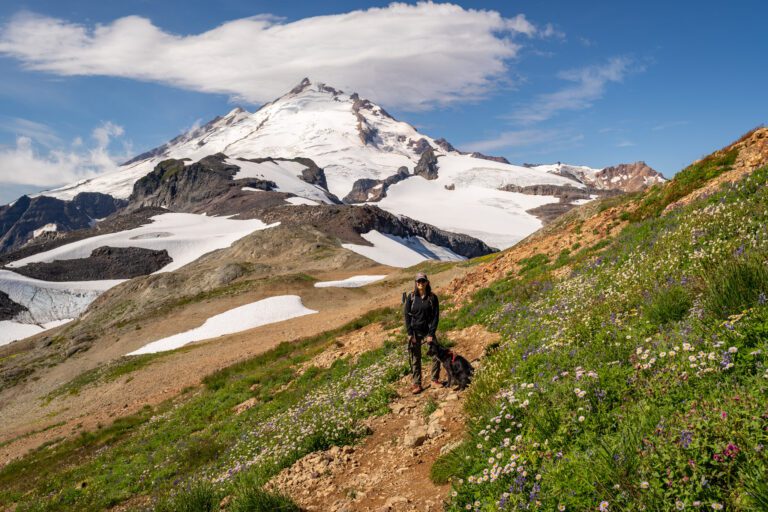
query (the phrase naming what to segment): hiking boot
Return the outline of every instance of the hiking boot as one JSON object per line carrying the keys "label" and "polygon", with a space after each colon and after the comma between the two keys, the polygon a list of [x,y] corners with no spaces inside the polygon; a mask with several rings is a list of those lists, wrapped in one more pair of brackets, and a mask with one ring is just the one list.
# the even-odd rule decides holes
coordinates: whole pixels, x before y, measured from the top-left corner
{"label": "hiking boot", "polygon": [[431,387],[438,388],[442,388],[446,386],[441,382],[438,380],[433,380],[431,383]]}
{"label": "hiking boot", "polygon": [[417,394],[421,393],[422,389],[421,385],[416,384],[412,386],[411,389],[412,394]]}

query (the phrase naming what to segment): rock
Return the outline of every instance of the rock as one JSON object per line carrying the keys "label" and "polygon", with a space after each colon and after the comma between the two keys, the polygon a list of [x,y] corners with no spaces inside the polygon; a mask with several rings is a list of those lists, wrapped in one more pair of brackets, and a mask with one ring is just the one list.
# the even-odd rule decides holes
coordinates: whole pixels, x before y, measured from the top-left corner
{"label": "rock", "polygon": [[0,291],[0,320],[9,320],[15,317],[17,314],[27,310],[27,308],[11,300],[9,296],[4,292]]}
{"label": "rock", "polygon": [[227,495],[220,501],[219,505],[219,509],[224,509],[228,508],[232,500],[232,495]]}
{"label": "rock", "polygon": [[87,281],[113,279],[130,279],[134,277],[151,274],[172,262],[167,250],[155,250],[136,247],[113,247],[103,246],[93,250],[88,258],[83,258],[31,263],[13,270],[18,273],[31,278],[54,282],[77,281]]}
{"label": "rock", "polygon": [[421,176],[426,179],[431,180],[437,179],[438,175],[438,161],[433,149],[429,148],[422,154],[414,170],[414,174]]}
{"label": "rock", "polygon": [[421,446],[425,442],[428,437],[428,430],[426,426],[418,426],[409,429],[404,438],[403,441],[404,446],[411,448]]}
{"label": "rock", "polygon": [[86,343],[80,343],[82,344],[77,344],[70,347],[65,351],[65,357],[68,358],[76,354],[76,353],[88,350],[90,348],[90,344]]}
{"label": "rock", "polygon": [[402,496],[393,496],[389,498],[388,498],[385,503],[384,507],[389,507],[391,508],[398,504],[405,504],[410,502],[411,501],[407,498]]}
{"label": "rock", "polygon": [[237,405],[232,409],[237,416],[249,409],[255,406],[258,402],[257,398],[253,397]]}
{"label": "rock", "polygon": [[445,416],[445,412],[444,409],[436,409],[431,415],[430,413],[429,420],[430,422],[441,419]]}
{"label": "rock", "polygon": [[470,155],[471,157],[481,159],[498,162],[498,163],[511,164],[506,158],[497,156],[489,156],[479,152],[472,152]]}
{"label": "rock", "polygon": [[387,188],[392,185],[405,179],[410,176],[408,169],[404,166],[399,168],[397,173],[382,180],[377,180],[366,178],[362,178],[355,181],[351,191],[344,197],[343,202],[349,203],[377,202],[386,197]]}
{"label": "rock", "polygon": [[429,424],[427,431],[428,438],[434,438],[438,436],[443,433],[445,429],[443,427],[439,422],[434,422]]}
{"label": "rock", "polygon": [[459,447],[462,443],[461,441],[454,441],[456,442],[449,443],[440,448],[440,455],[443,455]]}
{"label": "rock", "polygon": [[446,401],[451,401],[458,400],[458,394],[455,392],[450,392],[445,398]]}

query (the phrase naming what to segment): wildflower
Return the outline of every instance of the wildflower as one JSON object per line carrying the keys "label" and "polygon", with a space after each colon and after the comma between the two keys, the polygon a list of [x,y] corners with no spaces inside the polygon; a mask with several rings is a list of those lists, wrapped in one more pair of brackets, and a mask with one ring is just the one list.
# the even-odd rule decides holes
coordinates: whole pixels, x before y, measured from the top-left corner
{"label": "wildflower", "polygon": [[682,430],[680,436],[680,443],[683,448],[688,448],[690,445],[692,441],[693,436],[692,432],[686,430]]}
{"label": "wildflower", "polygon": [[676,510],[683,510],[685,507],[684,503],[682,501],[678,500],[676,500],[675,505]]}
{"label": "wildflower", "polygon": [[643,489],[648,489],[649,487],[649,483],[646,481],[644,481],[640,483],[640,488]]}
{"label": "wildflower", "polygon": [[602,512],[608,511],[609,509],[609,505],[608,501],[602,501],[599,506],[599,510]]}
{"label": "wildflower", "polygon": [[566,508],[564,504],[559,504],[558,507],[558,511],[562,512],[566,510]]}
{"label": "wildflower", "polygon": [[715,502],[716,503],[712,503],[711,507],[715,510],[721,510],[723,509],[723,505],[719,503]]}
{"label": "wildflower", "polygon": [[582,415],[583,416],[579,416],[578,421],[581,422],[585,421],[585,417]]}
{"label": "wildflower", "polygon": [[738,352],[738,348],[734,346],[731,346],[728,350],[728,352],[732,354]]}

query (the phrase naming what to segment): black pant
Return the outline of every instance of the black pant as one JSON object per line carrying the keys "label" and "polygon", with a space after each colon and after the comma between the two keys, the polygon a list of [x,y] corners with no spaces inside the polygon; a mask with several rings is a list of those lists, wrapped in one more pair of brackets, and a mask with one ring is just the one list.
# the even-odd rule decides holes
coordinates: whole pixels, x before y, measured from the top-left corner
{"label": "black pant", "polygon": [[[421,349],[422,342],[426,335],[419,335],[417,334],[409,339],[408,346],[409,358],[411,369],[412,379],[413,385],[421,385],[422,372],[421,363],[422,356]],[[433,357],[431,372],[431,378],[434,382],[439,380],[441,363],[439,359]],[[437,342],[436,338],[433,342]]]}

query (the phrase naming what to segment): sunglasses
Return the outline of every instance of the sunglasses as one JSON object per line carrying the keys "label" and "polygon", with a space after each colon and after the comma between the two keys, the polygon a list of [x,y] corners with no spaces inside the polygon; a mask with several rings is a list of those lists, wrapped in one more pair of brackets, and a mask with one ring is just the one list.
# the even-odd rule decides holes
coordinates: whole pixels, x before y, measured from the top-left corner
{"label": "sunglasses", "polygon": [[424,284],[428,282],[426,279],[419,279],[415,282],[419,284]]}

